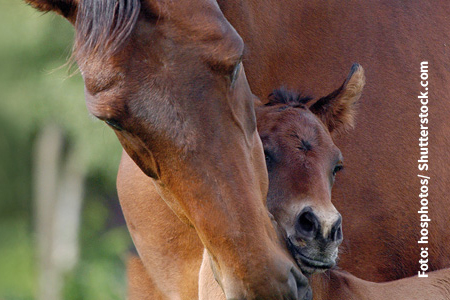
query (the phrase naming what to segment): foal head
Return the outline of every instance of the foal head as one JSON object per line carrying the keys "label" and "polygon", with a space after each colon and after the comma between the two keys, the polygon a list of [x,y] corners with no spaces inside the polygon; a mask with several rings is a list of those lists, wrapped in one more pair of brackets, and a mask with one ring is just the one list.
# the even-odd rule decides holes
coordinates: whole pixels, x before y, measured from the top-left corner
{"label": "foal head", "polygon": [[273,215],[292,254],[304,273],[310,274],[322,270],[328,269],[335,265],[339,246],[343,238],[340,215],[331,202],[331,191],[337,172],[343,168],[343,156],[333,142],[332,137],[338,131],[353,126],[354,104],[360,97],[364,83],[363,68],[355,64],[352,68],[351,72],[341,87],[329,95],[320,99],[308,108],[306,104],[312,99],[284,90],[277,90],[270,96],[269,103],[257,109],[258,128],[263,144],[269,176],[269,191],[267,201],[269,210]]}
{"label": "foal head", "polygon": [[254,97],[249,88],[241,62],[244,46],[241,38],[227,21],[214,0],[173,1],[166,0],[26,0],[41,10],[53,10],[67,18],[75,27],[76,37],[74,54],[84,80],[87,107],[92,114],[107,123],[115,132],[123,147],[144,173],[153,178],[160,195],[179,217],[194,228],[210,254],[217,277],[229,298],[264,299],[296,299],[305,294],[307,281],[278,242],[264,203],[268,184],[262,146],[257,132],[253,103]]}

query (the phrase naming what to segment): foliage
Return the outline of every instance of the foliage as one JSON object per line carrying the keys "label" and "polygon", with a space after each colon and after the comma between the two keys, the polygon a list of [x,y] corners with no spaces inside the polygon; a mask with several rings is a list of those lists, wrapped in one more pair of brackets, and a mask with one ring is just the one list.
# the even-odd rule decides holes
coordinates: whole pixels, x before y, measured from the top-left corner
{"label": "foliage", "polygon": [[0,19],[3,24],[0,28],[0,59],[1,63],[0,84],[2,109],[0,111],[0,117],[17,126],[18,134],[23,137],[30,136],[40,127],[49,122],[53,122],[65,129],[70,139],[79,150],[90,169],[99,169],[111,174],[110,180],[114,180],[115,171],[120,154],[120,147],[112,131],[102,123],[89,116],[84,103],[83,84],[79,74],[69,77],[66,62],[70,55],[73,36],[72,26],[62,18],[53,14],[43,14],[34,10],[23,3],[13,0],[7,0],[0,4]]}
{"label": "foliage", "polygon": [[37,290],[35,252],[33,230],[32,179],[33,142],[38,131],[48,123],[57,124],[65,133],[68,147],[75,147],[88,171],[87,189],[81,224],[81,259],[75,270],[67,275],[64,293],[66,299],[123,299],[125,286],[123,257],[132,243],[122,221],[117,222],[117,200],[115,189],[115,179],[121,148],[112,131],[102,123],[89,116],[84,103],[83,84],[80,74],[70,76],[66,63],[71,51],[73,36],[72,26],[62,18],[53,14],[41,14],[21,1],[13,0],[1,0],[0,5],[0,201],[0,299],[33,299]]}

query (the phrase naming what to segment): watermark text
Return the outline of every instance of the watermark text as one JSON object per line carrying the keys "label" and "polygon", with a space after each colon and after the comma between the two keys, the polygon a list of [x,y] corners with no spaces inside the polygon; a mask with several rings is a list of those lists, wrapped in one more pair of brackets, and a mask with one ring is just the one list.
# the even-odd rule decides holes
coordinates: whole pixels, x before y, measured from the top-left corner
{"label": "watermark text", "polygon": [[420,102],[420,111],[419,115],[420,121],[419,152],[418,167],[419,173],[418,175],[420,183],[420,191],[419,195],[420,207],[418,211],[420,223],[420,235],[418,243],[421,246],[420,251],[420,260],[419,258],[420,269],[418,272],[418,277],[428,277],[427,270],[428,272],[429,258],[429,250],[428,246],[429,242],[429,224],[431,220],[429,216],[429,185],[431,177],[427,176],[429,158],[429,111],[428,107],[429,101],[428,61],[423,61],[420,65],[420,81],[421,89],[419,92],[418,99]]}

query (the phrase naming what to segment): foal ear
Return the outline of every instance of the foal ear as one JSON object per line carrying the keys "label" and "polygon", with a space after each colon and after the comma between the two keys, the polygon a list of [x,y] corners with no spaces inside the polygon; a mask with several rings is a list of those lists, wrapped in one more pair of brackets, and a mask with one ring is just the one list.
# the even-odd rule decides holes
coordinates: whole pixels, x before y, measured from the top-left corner
{"label": "foal ear", "polygon": [[55,12],[61,15],[73,23],[76,13],[77,5],[80,0],[24,0],[29,4],[38,10],[46,12],[51,11]]}
{"label": "foal ear", "polygon": [[328,128],[330,133],[342,131],[353,128],[354,124],[355,108],[355,104],[361,96],[362,90],[365,84],[364,69],[358,64],[354,64],[347,78],[339,88],[327,96],[321,98],[309,108],[313,113],[317,115]]}

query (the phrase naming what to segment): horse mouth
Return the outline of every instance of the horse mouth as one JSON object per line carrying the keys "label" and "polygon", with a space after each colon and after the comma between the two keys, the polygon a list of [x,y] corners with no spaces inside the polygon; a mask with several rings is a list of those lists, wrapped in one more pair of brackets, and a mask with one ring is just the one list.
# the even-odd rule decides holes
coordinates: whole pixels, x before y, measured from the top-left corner
{"label": "horse mouth", "polygon": [[292,243],[288,238],[288,248],[290,251],[292,256],[295,260],[297,264],[304,274],[311,274],[325,271],[332,268],[336,265],[336,261],[333,259],[322,259],[312,258],[302,253],[301,249],[292,244]]}

